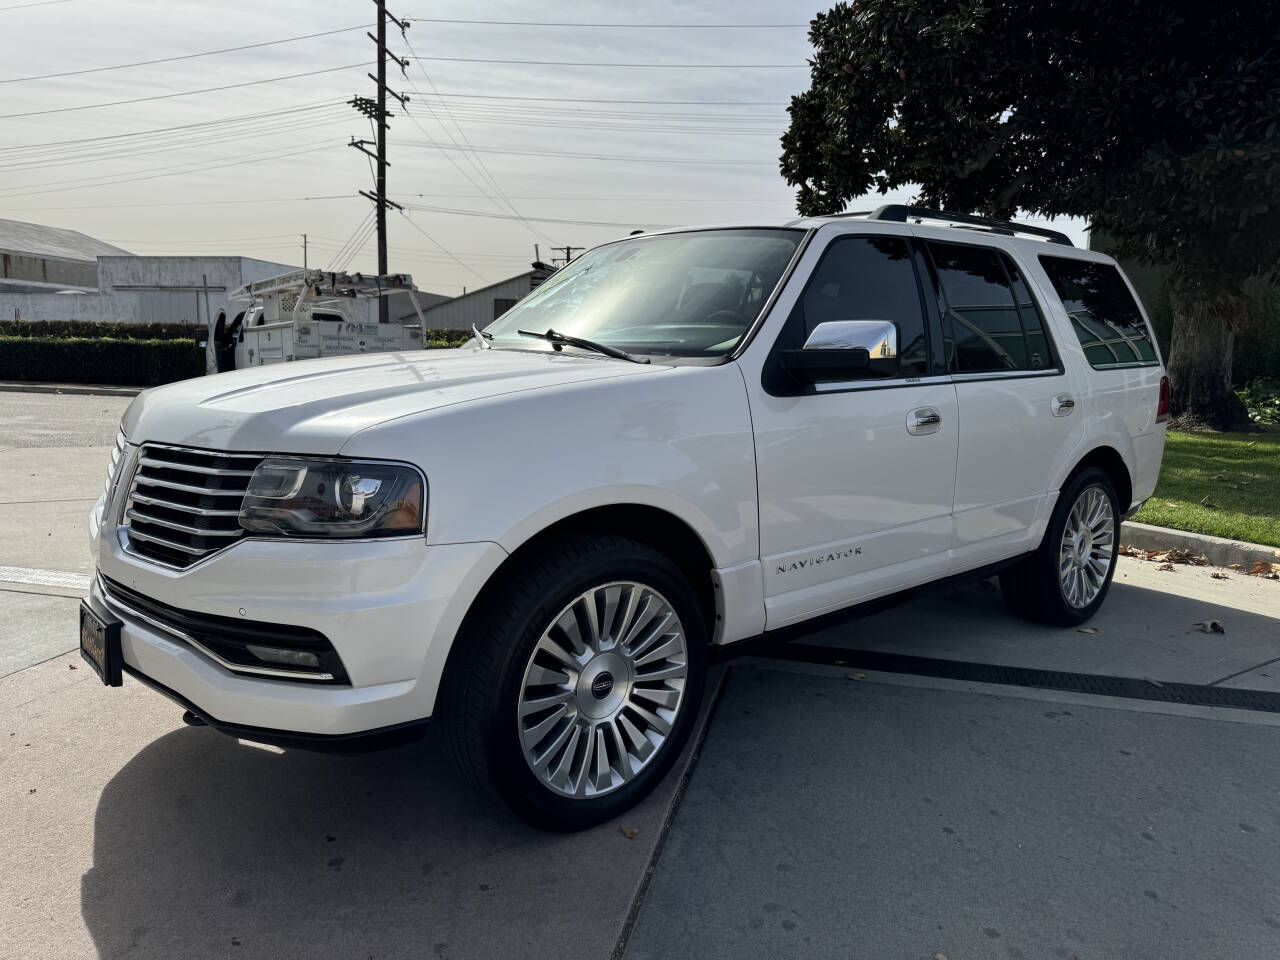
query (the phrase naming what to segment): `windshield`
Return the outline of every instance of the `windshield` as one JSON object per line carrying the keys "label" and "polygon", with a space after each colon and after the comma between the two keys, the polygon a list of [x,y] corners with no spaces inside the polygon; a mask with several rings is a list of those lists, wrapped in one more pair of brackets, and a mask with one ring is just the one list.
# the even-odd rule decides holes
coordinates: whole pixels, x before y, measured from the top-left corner
{"label": "windshield", "polygon": [[522,349],[551,349],[517,333],[520,329],[544,334],[548,329],[612,346],[633,354],[653,354],[677,357],[717,357],[731,352],[760,313],[803,238],[803,231],[791,229],[724,229],[639,237],[595,248],[556,273],[486,329],[496,347],[520,345]]}

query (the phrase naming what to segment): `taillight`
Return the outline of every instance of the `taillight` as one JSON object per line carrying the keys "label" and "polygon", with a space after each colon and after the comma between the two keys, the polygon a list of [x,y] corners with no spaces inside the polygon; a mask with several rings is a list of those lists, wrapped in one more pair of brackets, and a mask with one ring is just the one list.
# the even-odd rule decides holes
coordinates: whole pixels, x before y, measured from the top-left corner
{"label": "taillight", "polygon": [[1169,416],[1170,402],[1170,383],[1168,375],[1161,377],[1159,388],[1159,395],[1158,406],[1156,416],[1156,423],[1163,423],[1167,421]]}

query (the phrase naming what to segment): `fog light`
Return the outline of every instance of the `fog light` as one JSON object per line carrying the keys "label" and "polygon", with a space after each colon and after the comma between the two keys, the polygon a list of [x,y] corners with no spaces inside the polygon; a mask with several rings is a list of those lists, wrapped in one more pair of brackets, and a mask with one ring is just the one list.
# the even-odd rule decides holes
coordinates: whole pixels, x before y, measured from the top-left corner
{"label": "fog light", "polygon": [[246,649],[254,656],[263,661],[275,663],[292,667],[319,668],[320,662],[316,654],[310,652],[247,644]]}

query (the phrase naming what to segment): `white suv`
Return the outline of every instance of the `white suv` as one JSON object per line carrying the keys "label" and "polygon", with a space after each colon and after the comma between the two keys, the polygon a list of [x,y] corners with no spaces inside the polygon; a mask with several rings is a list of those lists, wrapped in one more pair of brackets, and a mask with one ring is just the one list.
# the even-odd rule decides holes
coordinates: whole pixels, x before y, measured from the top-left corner
{"label": "white suv", "polygon": [[1055,624],[1080,624],[1100,607],[1113,575],[1120,521],[1153,492],[1164,446],[1167,381],[1143,310],[1116,263],[1049,230],[890,206],[870,215],[664,232],[607,243],[573,261],[461,349],[341,357],[239,371],[145,391],[126,412],[106,491],[90,517],[97,573],[81,616],[82,651],[110,684],[126,671],[187,707],[187,717],[246,739],[313,747],[379,744],[437,722],[466,774],[530,822],[551,829],[577,829],[619,814],[655,787],[689,737],[701,699],[709,645],[731,644],[954,575],[999,573],[1004,595],[1018,614]]}

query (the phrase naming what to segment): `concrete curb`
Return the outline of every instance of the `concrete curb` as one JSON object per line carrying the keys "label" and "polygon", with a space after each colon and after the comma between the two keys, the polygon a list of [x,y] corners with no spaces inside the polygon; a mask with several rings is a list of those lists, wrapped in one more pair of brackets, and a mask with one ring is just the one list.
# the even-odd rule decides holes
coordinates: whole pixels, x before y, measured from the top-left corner
{"label": "concrete curb", "polygon": [[140,387],[88,384],[73,384],[12,381],[0,381],[0,391],[51,394],[115,396],[135,396],[146,388]]}
{"label": "concrete curb", "polygon": [[1134,522],[1127,521],[1122,524],[1121,544],[1147,550],[1165,550],[1177,548],[1206,556],[1212,565],[1227,567],[1239,563],[1246,571],[1257,562],[1280,564],[1280,550],[1272,547]]}

